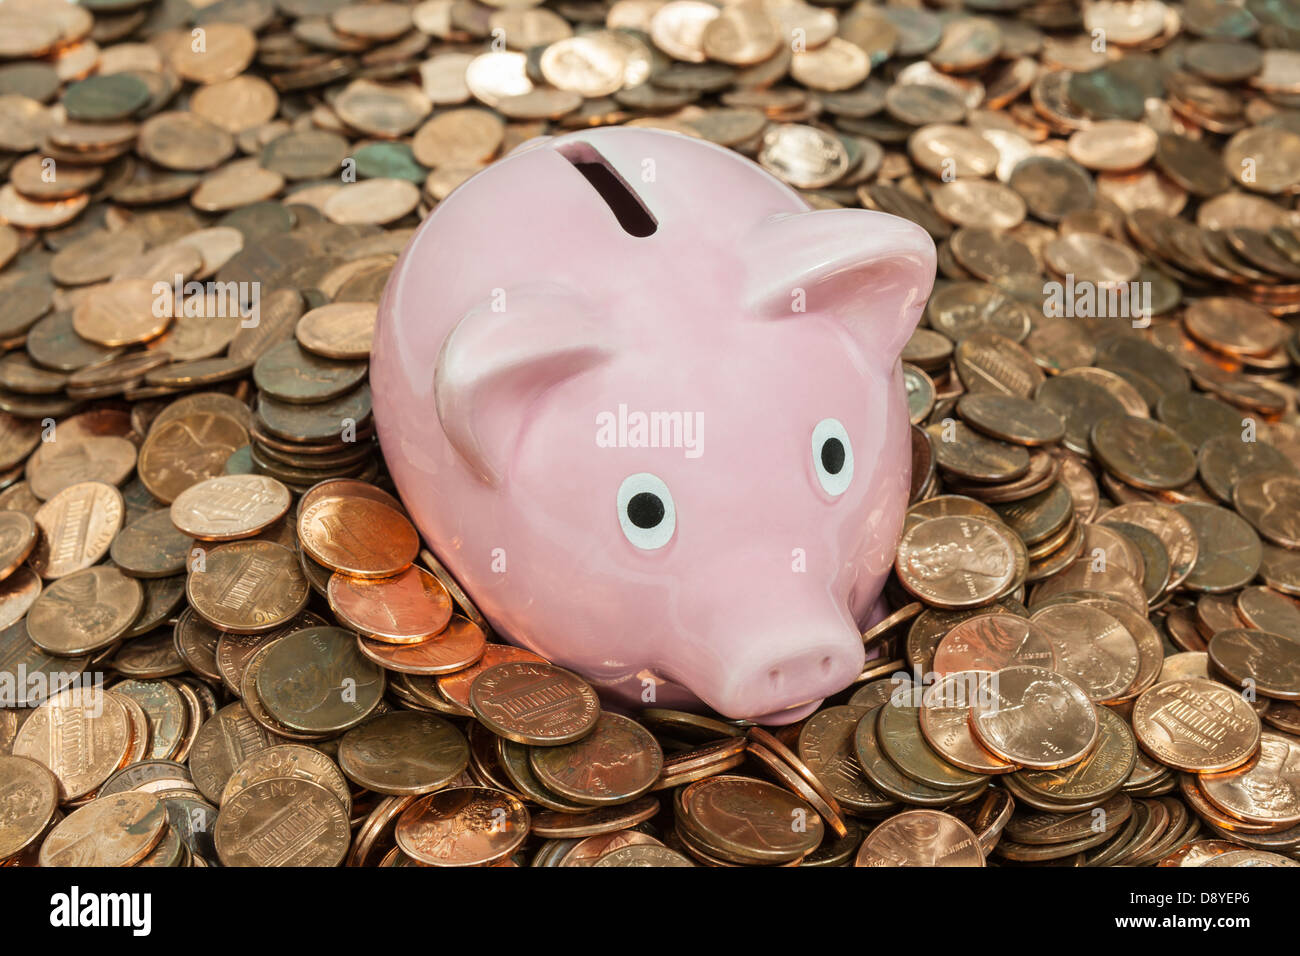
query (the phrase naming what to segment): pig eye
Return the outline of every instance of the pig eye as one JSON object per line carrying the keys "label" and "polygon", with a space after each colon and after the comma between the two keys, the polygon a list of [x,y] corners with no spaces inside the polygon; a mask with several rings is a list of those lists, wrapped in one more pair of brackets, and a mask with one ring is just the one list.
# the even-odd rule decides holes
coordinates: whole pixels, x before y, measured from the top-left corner
{"label": "pig eye", "polygon": [[675,530],[675,509],[672,497],[665,483],[654,474],[640,473],[627,477],[620,486],[617,498],[618,516],[623,533],[634,546],[644,550],[654,550],[667,544]]}
{"label": "pig eye", "polygon": [[821,486],[829,495],[838,496],[848,489],[852,479],[854,463],[851,445],[847,431],[839,420],[832,418],[825,418],[816,425],[812,434],[812,452],[814,468]]}

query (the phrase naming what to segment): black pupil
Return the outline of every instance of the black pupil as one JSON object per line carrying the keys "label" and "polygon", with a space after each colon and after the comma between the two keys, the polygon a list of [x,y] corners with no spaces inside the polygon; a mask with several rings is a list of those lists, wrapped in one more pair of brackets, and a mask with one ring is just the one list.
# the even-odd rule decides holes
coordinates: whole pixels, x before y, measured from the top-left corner
{"label": "black pupil", "polygon": [[633,496],[628,502],[626,509],[629,520],[639,528],[646,529],[653,528],[659,524],[665,515],[665,508],[661,499],[655,494],[648,492],[642,492]]}
{"label": "black pupil", "polygon": [[823,444],[821,450],[821,462],[825,471],[832,475],[838,474],[843,467],[845,460],[845,450],[841,441],[837,438],[829,438]]}

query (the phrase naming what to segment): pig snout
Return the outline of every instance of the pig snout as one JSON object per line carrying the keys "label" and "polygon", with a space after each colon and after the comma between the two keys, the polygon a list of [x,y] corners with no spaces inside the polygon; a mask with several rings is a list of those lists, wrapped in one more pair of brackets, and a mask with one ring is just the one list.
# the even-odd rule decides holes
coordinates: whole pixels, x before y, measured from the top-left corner
{"label": "pig snout", "polygon": [[723,641],[712,644],[716,653],[708,672],[712,678],[695,682],[694,690],[711,708],[728,717],[778,725],[802,719],[823,699],[847,687],[863,670],[865,650],[858,630],[847,620],[828,621],[812,628],[806,620],[785,628],[768,623],[760,629],[743,628],[731,634],[741,641]]}

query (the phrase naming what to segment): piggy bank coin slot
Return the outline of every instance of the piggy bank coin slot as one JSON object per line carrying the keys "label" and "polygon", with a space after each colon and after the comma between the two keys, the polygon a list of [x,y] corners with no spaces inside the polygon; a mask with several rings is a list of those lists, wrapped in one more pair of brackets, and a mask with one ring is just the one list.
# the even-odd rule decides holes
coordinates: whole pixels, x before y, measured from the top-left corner
{"label": "piggy bank coin slot", "polygon": [[564,145],[558,150],[588,181],[608,206],[625,232],[640,239],[656,233],[657,223],[631,187],[598,151],[588,143],[578,142]]}

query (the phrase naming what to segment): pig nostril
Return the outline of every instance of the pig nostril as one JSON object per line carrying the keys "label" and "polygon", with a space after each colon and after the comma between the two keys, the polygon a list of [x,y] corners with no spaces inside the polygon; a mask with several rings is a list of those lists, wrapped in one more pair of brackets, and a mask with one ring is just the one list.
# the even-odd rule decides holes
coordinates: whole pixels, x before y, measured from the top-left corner
{"label": "pig nostril", "polygon": [[778,668],[774,668],[768,671],[768,677],[770,686],[774,691],[780,688],[781,680],[781,672]]}
{"label": "pig nostril", "polygon": [[832,670],[832,658],[829,656],[824,656],[820,662],[820,668],[823,676],[829,676]]}

